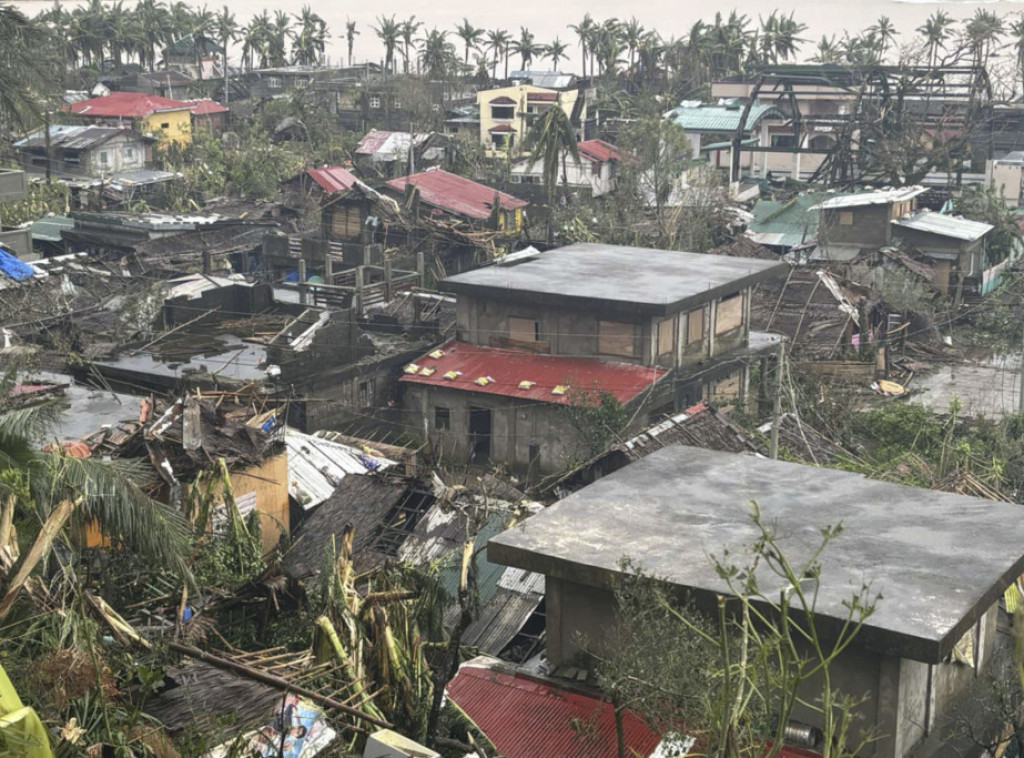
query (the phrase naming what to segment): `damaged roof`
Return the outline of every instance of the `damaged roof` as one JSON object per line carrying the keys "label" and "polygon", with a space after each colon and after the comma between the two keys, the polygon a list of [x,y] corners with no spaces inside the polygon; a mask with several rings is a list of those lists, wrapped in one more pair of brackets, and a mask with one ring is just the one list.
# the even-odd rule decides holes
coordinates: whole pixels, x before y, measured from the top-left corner
{"label": "damaged roof", "polygon": [[875,205],[885,205],[910,200],[926,192],[928,188],[921,186],[911,186],[895,189],[891,188],[834,196],[810,208],[811,211],[820,210],[827,210]]}
{"label": "damaged roof", "polygon": [[357,180],[354,174],[340,166],[327,166],[317,169],[310,169],[305,173],[325,191],[331,194],[347,190],[354,186]]}
{"label": "damaged roof", "polygon": [[365,474],[369,472],[385,470],[396,465],[394,461],[365,452],[354,447],[300,432],[292,428],[285,428],[285,438],[288,460],[288,494],[306,510],[310,510],[328,499],[334,492],[336,487],[346,476]]}
{"label": "damaged roof", "polygon": [[[709,132],[723,132],[734,133],[739,127],[744,108],[742,104],[729,104],[725,105],[684,102],[664,115],[686,131]],[[751,131],[762,119],[769,118],[785,120],[783,112],[773,105],[756,102],[751,106],[745,122],[745,131]]]}
{"label": "damaged roof", "polygon": [[[595,358],[550,355],[486,347],[452,340],[406,366],[400,381],[534,401],[569,405],[573,390],[587,392],[609,392],[620,402],[627,403],[668,373],[665,369],[621,362],[605,361]],[[431,357],[439,352],[441,357]]]}
{"label": "damaged roof", "polygon": [[798,194],[784,201],[762,199],[757,201],[752,210],[753,219],[748,225],[748,236],[760,245],[790,248],[816,239],[820,218],[819,213],[809,211],[826,197],[825,193],[809,192]]}
{"label": "damaged roof", "polygon": [[528,206],[527,202],[488,186],[440,169],[433,168],[419,173],[391,180],[385,185],[393,190],[404,193],[408,184],[418,188],[421,202],[438,208],[453,214],[483,221],[491,216],[496,198],[502,210],[513,210]]}
{"label": "damaged roof", "polygon": [[992,230],[994,226],[990,224],[970,220],[928,210],[921,210],[898,219],[894,219],[891,223],[897,227],[969,242],[977,241]]}
{"label": "damaged roof", "polygon": [[[88,150],[120,135],[130,136],[141,141],[143,137],[126,127],[83,125],[71,125],[51,124],[49,128],[49,140],[51,148],[75,151]],[[19,149],[47,148],[46,130],[40,129],[13,143],[12,147]]]}
{"label": "damaged roof", "polygon": [[622,153],[616,146],[599,139],[592,139],[579,142],[577,148],[580,156],[593,162],[622,161]]}
{"label": "damaged roof", "polygon": [[411,145],[419,146],[431,137],[432,133],[412,133],[405,131],[387,131],[371,129],[358,144],[354,152],[358,155],[373,156],[376,161],[389,161],[407,159]]}

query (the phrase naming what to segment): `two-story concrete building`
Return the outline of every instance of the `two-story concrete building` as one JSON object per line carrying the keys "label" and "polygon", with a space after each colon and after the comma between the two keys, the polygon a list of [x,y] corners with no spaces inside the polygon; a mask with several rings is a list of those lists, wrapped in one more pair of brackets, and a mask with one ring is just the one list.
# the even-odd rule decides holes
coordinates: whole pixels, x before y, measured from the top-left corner
{"label": "two-story concrete building", "polygon": [[[547,659],[555,666],[580,665],[580,633],[594,652],[608,651],[617,611],[613,589],[627,557],[699,607],[713,612],[719,597],[733,595],[709,555],[746,567],[751,546],[761,535],[750,519],[750,501],[756,501],[787,559],[797,567],[808,561],[820,544],[822,526],[842,524],[844,530],[824,549],[813,622],[827,649],[849,615],[848,604],[865,584],[881,596],[854,639],[830,667],[831,687],[857,700],[853,739],[863,728],[877,735],[859,754],[879,758],[937,755],[929,737],[951,752],[955,743],[948,737],[958,706],[977,684],[995,656],[997,618],[1002,592],[1024,572],[1024,524],[1019,517],[1020,506],[877,481],[847,472],[677,445],[665,448],[582,489],[489,541],[488,560],[545,575]],[[778,599],[784,582],[761,561],[756,581],[765,597]],[[800,705],[791,718],[814,727],[823,725],[820,710]],[[976,721],[971,756],[982,753],[981,736],[1004,727]],[[810,704],[821,698],[821,678],[803,681],[800,695]]]}
{"label": "two-story concrete building", "polygon": [[787,266],[779,262],[595,244],[576,244],[542,253],[531,251],[514,254],[496,264],[448,278],[438,288],[457,297],[457,331],[455,339],[406,366],[404,402],[410,421],[410,431],[427,439],[439,457],[460,462],[504,461],[516,471],[548,473],[561,470],[578,455],[578,441],[564,406],[592,402],[606,392],[628,408],[637,429],[656,418],[705,399],[725,404],[745,400],[749,381],[748,359],[766,342],[766,335],[749,335],[750,294],[754,283],[783,274]]}

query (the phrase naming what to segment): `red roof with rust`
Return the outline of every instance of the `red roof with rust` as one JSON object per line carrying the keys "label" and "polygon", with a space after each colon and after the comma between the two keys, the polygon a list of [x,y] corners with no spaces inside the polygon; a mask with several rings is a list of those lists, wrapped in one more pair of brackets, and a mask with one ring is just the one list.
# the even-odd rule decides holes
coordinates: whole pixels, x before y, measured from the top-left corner
{"label": "red roof with rust", "polygon": [[101,117],[142,118],[158,111],[187,109],[200,115],[223,112],[228,110],[213,100],[181,101],[146,93],[114,91],[106,96],[89,99],[71,104],[70,110],[81,115]]}
{"label": "red roof with rust", "polygon": [[330,194],[350,189],[356,183],[357,179],[351,172],[341,166],[333,166],[307,170],[307,174],[323,189]]}
{"label": "red roof with rust", "polygon": [[502,210],[512,210],[525,207],[528,203],[503,192],[498,192],[490,187],[440,169],[430,169],[423,172],[391,180],[386,183],[387,187],[404,193],[407,185],[411,184],[419,189],[420,198],[422,202],[453,214],[481,220],[487,219],[491,214],[496,193]]}
{"label": "red roof with rust", "polygon": [[599,139],[593,139],[579,142],[577,148],[581,157],[584,157],[596,162],[603,162],[611,160],[622,161],[622,155],[616,146]]}
{"label": "red roof with rust", "polygon": [[[407,367],[401,381],[544,402],[568,404],[572,390],[594,393],[608,391],[620,402],[625,403],[638,395],[667,373],[662,369],[621,362],[608,362],[595,358],[550,355],[480,346],[452,340],[438,348],[442,355],[434,359],[429,352]],[[567,389],[560,394],[554,394],[553,390],[559,386]],[[455,379],[445,377],[449,372],[456,372]]]}
{"label": "red roof with rust", "polygon": [[533,101],[552,102],[556,101],[558,97],[558,93],[554,92],[527,92],[527,101]]}
{"label": "red roof with rust", "polygon": [[[537,758],[544,756],[563,758],[615,758],[617,754],[615,720],[611,704],[595,697],[566,690],[523,675],[513,675],[481,666],[468,664],[462,666],[447,688],[449,696],[485,734],[503,758]],[[662,740],[642,720],[629,711],[623,714],[623,730],[627,755],[647,758]],[[585,724],[587,729],[574,728],[573,724]]]}

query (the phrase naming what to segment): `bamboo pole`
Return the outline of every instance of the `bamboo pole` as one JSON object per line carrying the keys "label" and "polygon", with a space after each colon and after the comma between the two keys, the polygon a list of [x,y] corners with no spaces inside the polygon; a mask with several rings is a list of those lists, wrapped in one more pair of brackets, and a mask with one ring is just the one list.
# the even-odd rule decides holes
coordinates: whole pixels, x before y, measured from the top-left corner
{"label": "bamboo pole", "polygon": [[62,528],[72,514],[76,501],[66,499],[61,501],[44,522],[31,547],[16,566],[14,576],[10,579],[4,596],[0,604],[0,619],[4,618],[10,610],[20,590],[26,583],[35,567],[45,556]]}
{"label": "bamboo pole", "polygon": [[[315,691],[252,667],[208,653],[198,648],[171,641],[166,644],[170,649],[222,669],[287,692],[293,692],[314,702],[337,710],[382,728],[391,728],[392,724],[384,720],[369,716],[363,712],[339,702],[333,698],[325,696]],[[353,725],[348,725],[352,730],[366,733],[366,729]]]}

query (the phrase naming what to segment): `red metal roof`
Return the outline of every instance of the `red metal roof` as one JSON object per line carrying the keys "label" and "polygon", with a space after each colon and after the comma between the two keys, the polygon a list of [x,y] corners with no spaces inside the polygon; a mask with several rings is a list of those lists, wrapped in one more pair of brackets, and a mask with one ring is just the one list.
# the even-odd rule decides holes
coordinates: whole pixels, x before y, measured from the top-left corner
{"label": "red metal roof", "polygon": [[350,189],[358,179],[351,172],[341,166],[333,166],[307,170],[307,174],[322,188],[328,193],[334,193]]}
{"label": "red metal roof", "polygon": [[196,115],[206,115],[227,112],[228,108],[210,99],[181,101],[146,93],[130,92],[113,92],[106,96],[89,99],[71,104],[70,110],[81,115],[101,117],[141,118],[158,111],[188,109]]}
{"label": "red metal roof", "polygon": [[[560,386],[590,393],[607,391],[623,404],[632,399],[667,373],[663,369],[620,362],[606,362],[596,358],[548,355],[480,346],[452,340],[440,347],[441,357],[433,359],[428,352],[414,362],[418,372],[404,374],[401,381],[566,405],[570,399],[570,393],[553,394],[554,388]],[[445,377],[447,372],[461,372],[453,380]],[[476,383],[481,377],[489,379],[484,385]],[[522,382],[531,382],[528,388],[519,388]]]}
{"label": "red metal roof", "polygon": [[527,95],[527,101],[539,101],[552,102],[557,101],[558,93],[554,92],[529,92]]}
{"label": "red metal roof", "polygon": [[181,101],[190,106],[191,112],[195,115],[209,115],[228,112],[229,109],[223,105],[209,98]]}
{"label": "red metal roof", "polygon": [[516,130],[511,126],[507,124],[498,124],[488,130],[489,132],[494,133],[500,133],[515,132]]}
{"label": "red metal roof", "polygon": [[419,189],[421,201],[451,213],[481,220],[488,218],[491,214],[496,193],[502,210],[510,210],[525,207],[528,203],[505,193],[499,192],[490,187],[440,169],[428,169],[426,171],[389,181],[386,186],[400,192],[405,192],[407,184],[412,184]]}
{"label": "red metal roof", "polygon": [[[614,714],[611,704],[597,698],[562,689],[522,675],[512,675],[484,667],[468,664],[462,666],[447,688],[449,696],[485,734],[503,758],[616,758],[617,746]],[[660,737],[634,714],[627,712],[622,715],[626,754],[648,757],[660,742]],[[581,723],[588,727],[584,730],[572,726]]]}
{"label": "red metal roof", "polygon": [[496,98],[489,101],[489,104],[494,105],[509,105],[507,104],[515,105],[516,101],[510,97],[504,96],[500,96]]}
{"label": "red metal roof", "polygon": [[592,139],[584,141],[578,143],[578,150],[581,156],[596,162],[604,162],[610,160],[622,160],[621,154],[617,147],[600,139]]}

